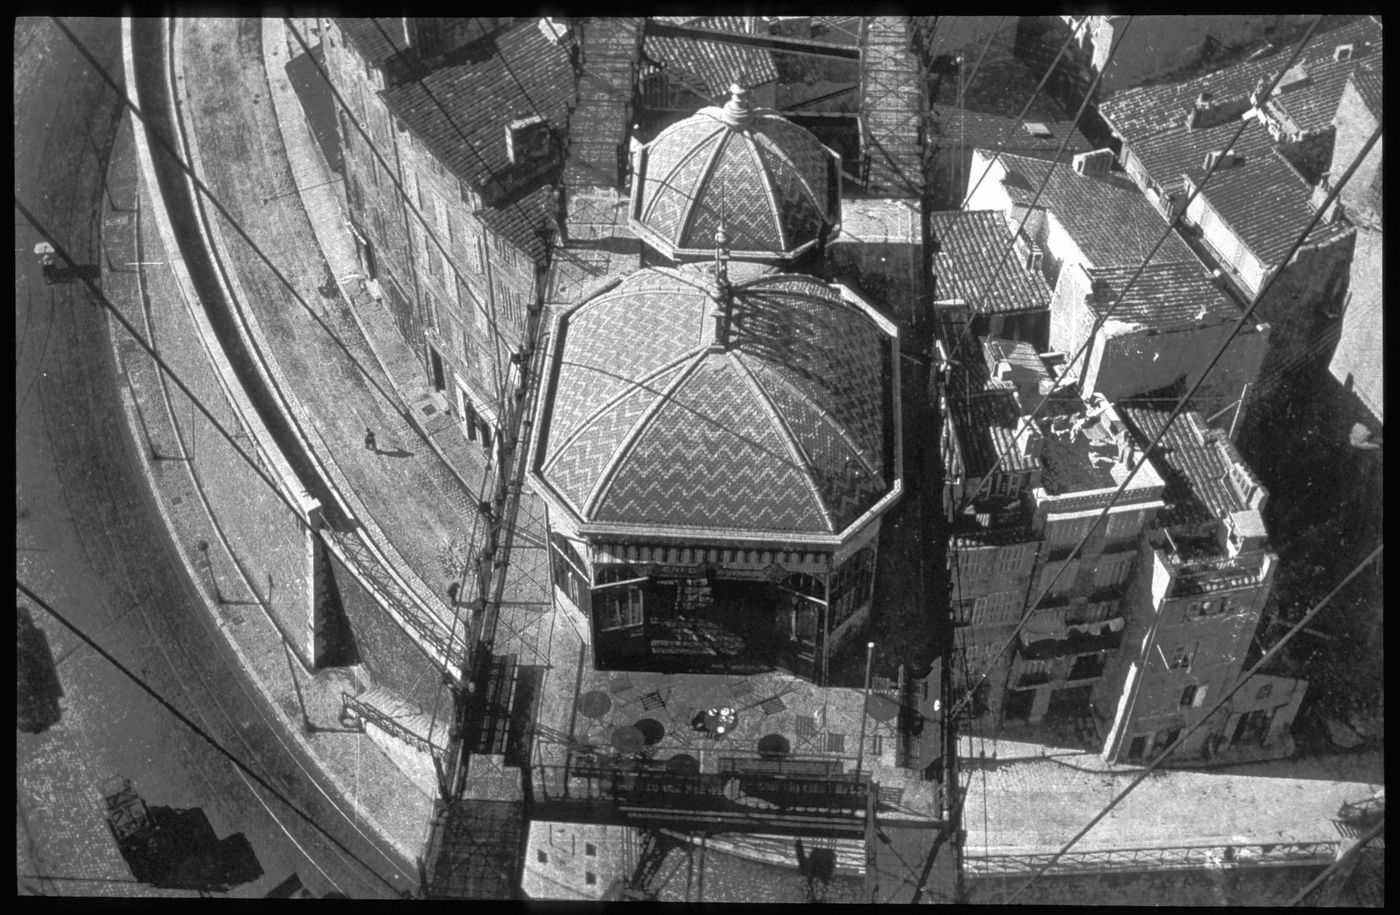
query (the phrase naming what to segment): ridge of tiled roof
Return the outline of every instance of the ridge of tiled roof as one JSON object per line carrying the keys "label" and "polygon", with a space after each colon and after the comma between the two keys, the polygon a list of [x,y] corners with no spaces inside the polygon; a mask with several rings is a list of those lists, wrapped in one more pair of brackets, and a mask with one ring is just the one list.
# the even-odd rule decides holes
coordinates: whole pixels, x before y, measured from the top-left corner
{"label": "ridge of tiled roof", "polygon": [[[1173,422],[1149,459],[1158,469],[1166,484],[1164,496],[1167,505],[1162,518],[1168,526],[1195,525],[1224,518],[1247,507],[1229,480],[1231,464],[1241,459],[1219,431],[1208,427],[1197,410],[1188,408]],[[1174,406],[1156,400],[1152,394],[1120,401],[1115,408],[1143,442],[1151,441],[1162,429]]]}
{"label": "ridge of tiled roof", "polygon": [[[1188,110],[1202,92],[1210,92],[1219,100],[1247,97],[1262,78],[1269,78],[1286,65],[1296,48],[1292,44],[1256,61],[1245,60],[1184,81],[1131,88],[1118,92],[1100,106],[1100,112],[1112,128],[1130,144],[1183,123]],[[1306,84],[1289,91],[1276,91],[1273,97],[1303,130],[1321,129],[1330,123],[1349,73],[1367,61],[1379,61],[1382,53],[1382,27],[1370,17],[1362,17],[1354,22],[1314,35],[1297,60],[1310,77]],[[1350,43],[1357,45],[1354,55],[1344,62],[1334,59],[1337,46]]]}
{"label": "ridge of tiled roof", "polygon": [[[1030,206],[1047,172],[1050,176],[1035,205],[1052,213],[1095,267],[1137,265],[1151,252],[1166,231],[1167,223],[1131,181],[1116,172],[1102,178],[1077,175],[1067,163],[1056,165],[1047,161],[1021,156],[1003,154],[998,161],[1004,164],[1007,174],[1003,186],[1014,203]],[[1168,233],[1153,258],[1154,262],[1196,262],[1196,256],[1175,233]]]}
{"label": "ridge of tiled roof", "polygon": [[346,40],[353,44],[360,57],[373,67],[381,67],[387,60],[408,47],[401,20],[380,18],[346,18],[337,18],[336,23]]}
{"label": "ridge of tiled roof", "polygon": [[1246,121],[1238,139],[1232,145],[1231,141],[1242,122],[1237,120],[1209,127],[1192,130],[1179,126],[1145,138],[1131,145],[1132,151],[1152,178],[1167,188],[1187,175],[1195,176],[1203,173],[1203,164],[1208,153],[1230,150],[1234,154],[1248,157],[1266,154],[1274,142],[1267,129],[1256,120]]}
{"label": "ridge of tiled roof", "polygon": [[574,74],[566,49],[547,40],[533,21],[527,21],[481,41],[479,58],[433,70],[421,79],[387,89],[383,94],[387,107],[442,164],[460,178],[479,188],[495,180],[508,184],[510,176],[522,172],[509,161],[504,135],[510,121],[541,114],[554,132],[564,131],[574,93]]}
{"label": "ridge of tiled roof", "polygon": [[[1142,326],[1158,331],[1236,320],[1240,314],[1239,306],[1215,284],[1199,262],[1158,263],[1155,259],[1144,267],[1122,301],[1118,302],[1119,295],[1136,272],[1138,267],[1121,266],[1088,270],[1096,285],[1103,283],[1109,295],[1101,301],[1104,310],[1118,301],[1112,315],[1113,320]],[[1097,305],[1090,307],[1102,313]]]}
{"label": "ridge of tiled roof", "polygon": [[[755,88],[775,81],[778,76],[772,53],[765,49],[705,40],[667,36],[645,35],[642,52],[649,58],[686,71],[700,79],[712,98],[722,102],[732,82],[742,77],[747,88]],[[659,21],[730,32],[747,33],[741,16],[716,15],[701,17],[653,17]]]}
{"label": "ridge of tiled roof", "polygon": [[992,289],[987,288],[1002,252],[1013,241],[1005,214],[996,210],[959,210],[930,213],[931,241],[938,246],[934,259],[934,273],[938,280],[940,298],[963,298],[974,312],[985,314],[1041,310],[1049,307],[1051,291],[1044,278],[1038,271],[1030,270],[1012,252],[1007,255]]}
{"label": "ridge of tiled roof", "polygon": [[[1311,187],[1277,149],[1272,149],[1247,157],[1242,164],[1216,170],[1200,195],[1258,258],[1266,268],[1279,264],[1299,235],[1316,213],[1310,203]],[[1307,244],[1320,244],[1349,230],[1345,225],[1320,222],[1308,236]],[[1190,176],[1198,182],[1204,172]]]}
{"label": "ridge of tiled roof", "polygon": [[1369,65],[1359,68],[1352,73],[1350,79],[1362,101],[1375,117],[1380,118],[1382,114],[1383,86],[1383,78],[1379,68],[1379,60],[1373,67]]}
{"label": "ridge of tiled roof", "polygon": [[553,226],[549,213],[553,205],[553,191],[550,185],[543,185],[507,205],[496,207],[484,207],[479,214],[480,219],[492,230],[505,237],[538,264],[544,264],[547,248],[543,232]]}

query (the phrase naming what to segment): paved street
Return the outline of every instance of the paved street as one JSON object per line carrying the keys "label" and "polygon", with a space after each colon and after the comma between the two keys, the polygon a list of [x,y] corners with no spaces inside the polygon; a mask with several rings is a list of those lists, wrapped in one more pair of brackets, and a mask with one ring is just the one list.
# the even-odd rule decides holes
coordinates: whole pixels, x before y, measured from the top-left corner
{"label": "paved street", "polygon": [[[105,320],[80,286],[43,284],[31,252],[38,236],[21,222],[16,229],[16,490],[17,576],[240,756],[246,758],[323,822],[333,825],[340,816],[298,768],[256,693],[251,691],[225,641],[216,634],[198,595],[179,568],[128,443]],[[221,757],[37,607],[30,610],[53,650],[64,691],[62,720],[41,735],[17,735],[17,879],[21,892],[73,895],[170,895],[134,882],[103,823],[96,786],[111,775],[127,775],[151,806],[203,809],[218,837],[243,832],[262,866],[264,877],[236,888],[234,895],[259,896],[294,872],[317,894],[339,889],[353,896],[384,895],[387,890],[270,798],[263,798]],[[102,166],[118,126],[116,100],[50,22],[25,20],[16,25],[16,195],[47,223],[80,263],[98,265]],[[116,20],[76,21],[72,26],[115,74],[121,71]],[[342,838],[386,875],[397,869],[347,828]],[[398,877],[404,889],[412,886],[411,871]]]}

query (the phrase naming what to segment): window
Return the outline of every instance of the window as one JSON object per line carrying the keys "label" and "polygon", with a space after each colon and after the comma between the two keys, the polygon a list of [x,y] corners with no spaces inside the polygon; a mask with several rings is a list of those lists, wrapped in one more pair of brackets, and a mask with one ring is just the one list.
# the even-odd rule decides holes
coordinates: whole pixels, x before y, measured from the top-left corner
{"label": "window", "polygon": [[1265,684],[1259,688],[1256,694],[1256,702],[1262,702],[1270,698],[1272,690],[1272,684]]}
{"label": "window", "polygon": [[867,547],[859,551],[847,560],[832,576],[829,599],[830,603],[830,625],[834,628],[840,625],[870,599],[873,576],[873,550]]}
{"label": "window", "polygon": [[537,849],[537,858],[538,862],[543,863],[548,863],[548,855],[545,851],[541,849]]}
{"label": "window", "polygon": [[597,855],[597,847],[592,843],[585,843],[585,855],[592,857]]}
{"label": "window", "polygon": [[[584,609],[581,599],[587,583],[586,565],[572,543],[555,533],[551,538],[554,581],[556,587],[566,595],[575,606]],[[475,428],[473,423],[469,428]]]}
{"label": "window", "polygon": [[1024,570],[1025,563],[1029,553],[1029,547],[1025,543],[1001,548],[996,552],[993,570],[995,575],[1011,575],[1018,574]]}
{"label": "window", "polygon": [[1204,703],[1208,689],[1207,685],[1192,685],[1184,688],[1181,696],[1180,703],[1180,707],[1201,707]]}
{"label": "window", "polygon": [[1015,604],[1016,592],[1004,591],[977,598],[974,602],[969,621],[971,625],[1001,625],[1015,622],[1018,615]]}
{"label": "window", "polygon": [[987,575],[993,550],[987,549],[965,549],[957,551],[957,564],[959,576],[965,580],[974,580],[982,578]]}
{"label": "window", "polygon": [[1168,665],[1169,669],[1184,669],[1189,670],[1191,662],[1191,654],[1186,646],[1177,646],[1170,654],[1168,660]]}
{"label": "window", "polygon": [[1078,518],[1052,519],[1047,526],[1046,538],[1051,547],[1071,547],[1077,544],[1088,532],[1096,516],[1087,516]]}
{"label": "window", "polygon": [[1120,540],[1130,538],[1136,535],[1141,525],[1141,513],[1136,511],[1111,513],[1107,518],[1106,531],[1107,538],[1111,540]]}
{"label": "window", "polygon": [[640,587],[634,583],[594,591],[592,596],[600,629],[606,631],[640,626],[644,623],[643,608],[643,597]]}
{"label": "window", "polygon": [[1109,587],[1122,583],[1128,577],[1135,554],[1129,553],[1102,557],[1098,562],[1095,571],[1095,585],[1100,588]]}
{"label": "window", "polygon": [[585,881],[587,885],[596,885],[597,881],[597,876],[594,872],[586,871],[585,874]]}

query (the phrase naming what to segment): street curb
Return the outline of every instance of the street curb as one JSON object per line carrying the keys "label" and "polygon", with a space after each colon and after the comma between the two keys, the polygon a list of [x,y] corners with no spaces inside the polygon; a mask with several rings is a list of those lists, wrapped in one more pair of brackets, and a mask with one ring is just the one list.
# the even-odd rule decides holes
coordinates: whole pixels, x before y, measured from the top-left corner
{"label": "street curb", "polygon": [[[319,753],[299,723],[291,720],[275,699],[280,694],[270,687],[240,640],[221,623],[217,608],[200,587],[196,585],[203,607],[239,661],[242,670],[285,733],[341,799],[356,797],[358,793],[344,784],[333,771],[319,762]],[[197,316],[200,311],[192,305],[192,284],[165,211],[165,204],[154,176],[154,165],[142,124],[134,119],[132,126],[141,180],[152,198],[154,216],[172,270],[188,311]],[[136,439],[136,449],[141,455],[139,465],[186,574],[192,582],[198,582],[198,572],[186,548],[181,548],[176,526],[163,497],[146,451],[140,444],[139,425],[131,392],[124,385],[121,390],[128,432]],[[386,830],[372,812],[356,804],[355,816],[382,842],[398,855],[404,871],[412,873],[419,850]],[[127,86],[136,86],[130,20],[124,17],[122,24],[124,75]],[[248,637],[270,635],[263,627],[276,631],[270,622],[263,621],[248,628]],[[117,342],[114,336],[111,342],[115,350]]]}
{"label": "street curb", "polygon": [[[416,605],[417,610],[435,623],[450,648],[458,641],[449,622],[453,617],[445,603],[395,547],[360,500],[285,379],[257,317],[244,303],[248,301],[222,251],[228,250],[216,219],[211,216],[189,176],[184,177],[199,211],[200,227],[218,274],[244,346],[254,358],[264,385],[276,395],[280,411],[288,418],[304,452],[344,514],[366,533],[352,535],[372,554],[380,570]],[[401,619],[377,583],[364,576],[334,536],[324,537],[323,542],[370,593],[412,641],[439,666],[452,671],[456,667],[450,655],[440,654],[434,645],[424,640],[416,627]],[[200,152],[194,130],[188,129],[183,114],[182,87],[171,85],[171,95],[175,108],[175,124],[194,173],[202,173]],[[171,51],[176,79],[183,83],[186,63],[177,41]],[[324,264],[324,252],[316,249]],[[470,656],[464,645],[463,658]]]}

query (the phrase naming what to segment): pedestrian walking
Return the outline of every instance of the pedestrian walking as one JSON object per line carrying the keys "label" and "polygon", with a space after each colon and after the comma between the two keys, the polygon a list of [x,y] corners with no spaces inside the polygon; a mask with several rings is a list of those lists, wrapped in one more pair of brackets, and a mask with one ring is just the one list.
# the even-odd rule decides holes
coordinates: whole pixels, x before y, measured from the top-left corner
{"label": "pedestrian walking", "polygon": [[366,428],[364,443],[366,449],[378,453],[376,437],[372,429]]}
{"label": "pedestrian walking", "polygon": [[447,586],[447,594],[450,602],[453,607],[457,606],[460,584],[454,581]]}

